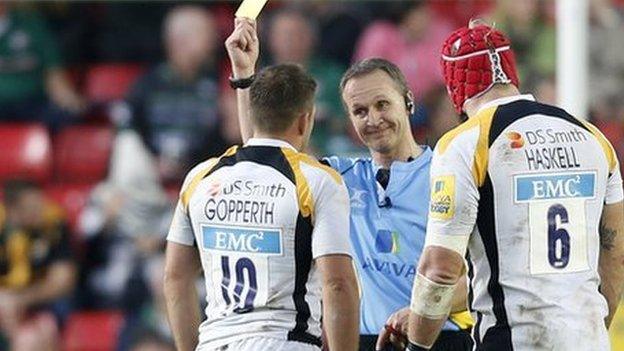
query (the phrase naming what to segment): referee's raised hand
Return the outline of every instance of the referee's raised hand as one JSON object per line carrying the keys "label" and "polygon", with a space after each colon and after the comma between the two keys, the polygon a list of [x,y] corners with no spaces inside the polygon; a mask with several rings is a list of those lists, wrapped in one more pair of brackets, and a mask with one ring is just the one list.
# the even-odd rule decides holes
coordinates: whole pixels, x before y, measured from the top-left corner
{"label": "referee's raised hand", "polygon": [[256,28],[256,21],[248,18],[235,18],[235,29],[225,42],[225,44],[232,66],[233,78],[246,78],[254,74],[255,66],[259,53],[259,43]]}

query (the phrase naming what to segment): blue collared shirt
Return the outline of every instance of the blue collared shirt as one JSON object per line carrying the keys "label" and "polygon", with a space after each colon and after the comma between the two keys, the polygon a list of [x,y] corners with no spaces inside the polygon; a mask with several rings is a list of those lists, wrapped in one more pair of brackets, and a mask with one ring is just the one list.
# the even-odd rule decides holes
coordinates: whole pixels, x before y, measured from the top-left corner
{"label": "blue collared shirt", "polygon": [[[430,183],[429,174],[432,152],[430,148],[425,147],[422,154],[410,162],[393,162],[390,168],[390,179],[385,191],[376,180],[376,171],[380,168],[369,158],[345,158],[333,156],[324,159],[342,175],[349,192],[351,207],[351,239],[361,287],[360,333],[364,335],[378,334],[389,316],[397,310],[410,304],[412,286],[416,271],[416,266],[424,246],[428,212]],[[448,330],[458,330],[458,326],[448,321],[444,328]]]}

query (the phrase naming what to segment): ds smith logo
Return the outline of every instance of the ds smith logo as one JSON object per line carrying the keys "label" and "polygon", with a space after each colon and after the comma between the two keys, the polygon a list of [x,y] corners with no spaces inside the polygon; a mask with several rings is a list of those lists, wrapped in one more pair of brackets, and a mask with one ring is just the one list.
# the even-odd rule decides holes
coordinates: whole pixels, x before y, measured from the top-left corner
{"label": "ds smith logo", "polygon": [[510,147],[513,149],[518,149],[523,147],[525,143],[523,138],[521,134],[517,132],[512,131],[507,133],[507,137],[510,141]]}
{"label": "ds smith logo", "polygon": [[400,252],[399,237],[399,233],[395,231],[385,230],[378,230],[375,243],[375,247],[378,252],[383,253],[393,253],[395,254]]}
{"label": "ds smith logo", "polygon": [[208,185],[208,187],[207,191],[208,195],[212,197],[216,197],[219,193],[221,189],[221,185],[220,182],[213,182]]}

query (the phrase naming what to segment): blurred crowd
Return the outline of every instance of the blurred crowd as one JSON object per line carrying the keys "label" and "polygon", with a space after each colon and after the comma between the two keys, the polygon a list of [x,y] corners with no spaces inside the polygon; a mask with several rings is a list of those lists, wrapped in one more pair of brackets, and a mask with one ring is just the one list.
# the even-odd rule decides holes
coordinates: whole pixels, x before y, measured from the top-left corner
{"label": "blurred crowd", "polygon": [[[0,210],[0,350],[48,350],[71,349],[83,338],[93,338],[86,324],[85,311],[105,311],[113,328],[111,346],[118,350],[149,351],[173,350],[164,312],[161,283],[165,236],[182,178],[193,164],[221,153],[231,144],[240,143],[234,91],[228,86],[229,67],[222,43],[233,27],[234,2],[225,1],[185,4],[162,2],[104,2],[90,3],[57,1],[46,3],[0,2],[0,143],[6,156],[0,156],[1,205]],[[470,18],[482,17],[507,33],[514,44],[520,71],[521,91],[532,91],[540,102],[555,103],[555,1],[538,0],[320,1],[270,1],[260,19],[262,65],[294,61],[304,66],[318,81],[317,119],[310,152],[314,154],[360,155],[364,152],[344,113],[338,89],[341,76],[351,62],[373,56],[387,58],[401,67],[418,102],[411,120],[413,133],[419,143],[433,145],[442,134],[460,123],[446,94],[439,69],[439,50],[443,39],[455,28],[466,25]],[[624,0],[590,0],[590,120],[596,123],[624,156],[624,46],[616,44],[624,30]],[[43,129],[48,169],[41,174],[12,168],[11,163],[29,153],[4,143],[17,138],[18,125]],[[76,166],[58,172],[64,152],[82,157]],[[86,166],[100,170],[93,173],[79,173]],[[87,131],[101,131],[76,140]],[[95,146],[103,157],[88,148]]]}

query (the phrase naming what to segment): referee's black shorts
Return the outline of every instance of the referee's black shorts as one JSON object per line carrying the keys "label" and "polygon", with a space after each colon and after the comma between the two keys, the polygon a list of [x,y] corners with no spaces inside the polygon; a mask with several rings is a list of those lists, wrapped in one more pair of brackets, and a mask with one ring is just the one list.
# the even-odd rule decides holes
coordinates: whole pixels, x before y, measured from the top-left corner
{"label": "referee's black shorts", "polygon": [[[473,342],[470,334],[466,331],[442,331],[436,342],[430,351],[471,351],[473,346]],[[375,351],[376,340],[377,340],[378,335],[360,335],[360,344],[359,351]],[[390,344],[382,351],[396,351]]]}

